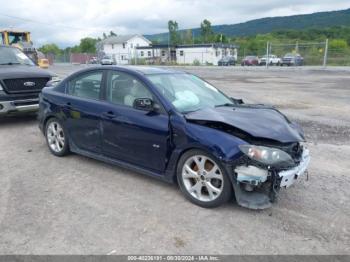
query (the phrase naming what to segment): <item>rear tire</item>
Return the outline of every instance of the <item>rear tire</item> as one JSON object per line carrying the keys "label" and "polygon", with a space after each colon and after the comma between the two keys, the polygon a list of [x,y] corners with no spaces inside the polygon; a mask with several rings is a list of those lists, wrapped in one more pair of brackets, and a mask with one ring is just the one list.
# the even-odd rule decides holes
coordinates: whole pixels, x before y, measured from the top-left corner
{"label": "rear tire", "polygon": [[69,152],[68,138],[63,126],[60,121],[56,118],[50,118],[47,122],[45,128],[45,135],[48,147],[52,154],[53,154],[60,157],[68,154]]}
{"label": "rear tire", "polygon": [[201,150],[190,150],[182,155],[177,166],[177,180],[181,191],[188,200],[197,205],[206,208],[211,208],[218,207],[232,198],[232,193],[233,191],[230,179],[222,165],[215,157]]}

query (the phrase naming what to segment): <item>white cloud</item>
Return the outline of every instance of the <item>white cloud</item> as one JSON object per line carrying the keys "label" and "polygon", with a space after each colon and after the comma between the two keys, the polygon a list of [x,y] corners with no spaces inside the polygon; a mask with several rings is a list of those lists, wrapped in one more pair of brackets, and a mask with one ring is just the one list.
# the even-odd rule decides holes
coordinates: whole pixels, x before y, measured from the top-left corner
{"label": "white cloud", "polygon": [[[269,16],[281,16],[322,11],[350,8],[348,0],[335,0],[331,2],[327,0],[292,0],[288,1],[272,0],[259,1],[221,0],[212,1],[196,0],[134,0],[130,1],[122,0],[61,0],[57,1],[41,0],[18,0],[11,3],[7,0],[0,0],[0,26],[22,28],[31,31],[34,42],[38,45],[54,42],[64,46],[77,44],[82,37],[91,36],[101,36],[103,32],[113,31],[119,34],[134,33],[147,34],[163,32],[167,31],[167,21],[171,19],[178,21],[180,28],[187,28],[198,27],[201,21],[206,18],[214,24],[232,24]],[[23,18],[23,20],[13,18],[13,16]]]}

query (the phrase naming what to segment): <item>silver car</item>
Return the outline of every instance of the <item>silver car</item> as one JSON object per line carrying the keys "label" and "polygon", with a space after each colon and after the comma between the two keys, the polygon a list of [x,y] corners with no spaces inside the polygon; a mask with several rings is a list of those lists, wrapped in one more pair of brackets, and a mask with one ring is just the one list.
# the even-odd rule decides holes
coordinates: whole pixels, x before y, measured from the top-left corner
{"label": "silver car", "polygon": [[113,65],[114,63],[111,57],[109,56],[104,56],[101,60],[101,65]]}

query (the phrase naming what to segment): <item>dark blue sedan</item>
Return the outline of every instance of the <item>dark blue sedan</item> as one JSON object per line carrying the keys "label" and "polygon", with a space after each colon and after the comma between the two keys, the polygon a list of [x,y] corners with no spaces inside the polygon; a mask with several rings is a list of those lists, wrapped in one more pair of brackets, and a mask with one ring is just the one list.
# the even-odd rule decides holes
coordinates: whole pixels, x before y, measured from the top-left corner
{"label": "dark blue sedan", "polygon": [[170,182],[177,183],[187,199],[202,207],[215,207],[235,197],[238,204],[249,208],[260,209],[269,207],[275,199],[280,188],[288,187],[304,174],[309,162],[309,153],[304,144],[305,140],[301,129],[297,124],[290,121],[275,108],[261,105],[244,104],[242,100],[228,97],[210,84],[191,74],[171,70],[146,67],[126,67],[108,66],[106,67],[92,67],[73,74],[65,79],[59,85],[45,87],[40,97],[40,108],[39,115],[40,127],[46,138],[49,149],[55,156],[63,156],[71,152],[121,166]]}

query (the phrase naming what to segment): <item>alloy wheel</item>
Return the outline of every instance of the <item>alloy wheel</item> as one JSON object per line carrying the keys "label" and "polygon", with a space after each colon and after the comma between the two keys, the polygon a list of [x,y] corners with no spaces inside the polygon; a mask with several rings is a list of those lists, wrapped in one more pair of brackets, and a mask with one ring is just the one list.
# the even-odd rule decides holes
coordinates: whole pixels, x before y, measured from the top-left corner
{"label": "alloy wheel", "polygon": [[187,159],[183,166],[182,171],[182,177],[183,183],[186,189],[190,195],[200,201],[207,202],[212,201],[219,197],[223,190],[224,180],[222,172],[217,164],[210,158],[206,156],[202,155],[195,155]]}
{"label": "alloy wheel", "polygon": [[46,133],[49,146],[54,152],[59,153],[64,149],[65,143],[65,137],[63,129],[59,123],[55,121],[51,121],[53,122],[50,122],[47,128],[47,132]]}

